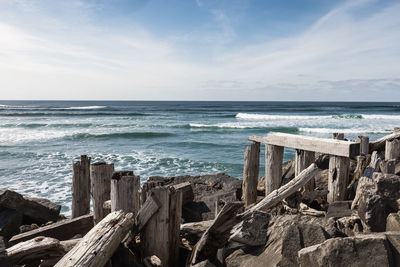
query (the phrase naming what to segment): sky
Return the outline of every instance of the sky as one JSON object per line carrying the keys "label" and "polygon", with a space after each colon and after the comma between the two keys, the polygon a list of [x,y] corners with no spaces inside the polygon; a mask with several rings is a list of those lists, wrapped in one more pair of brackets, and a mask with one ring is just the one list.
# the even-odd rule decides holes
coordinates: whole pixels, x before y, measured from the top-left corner
{"label": "sky", "polygon": [[162,0],[0,0],[0,99],[9,100],[206,100],[309,101],[400,101],[400,1],[374,0]]}

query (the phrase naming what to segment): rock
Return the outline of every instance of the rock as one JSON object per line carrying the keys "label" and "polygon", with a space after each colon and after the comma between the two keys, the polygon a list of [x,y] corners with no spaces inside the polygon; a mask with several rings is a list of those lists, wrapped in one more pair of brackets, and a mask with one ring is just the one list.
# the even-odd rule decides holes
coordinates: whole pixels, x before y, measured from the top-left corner
{"label": "rock", "polygon": [[0,266],[3,267],[12,267],[12,266],[9,260],[7,255],[6,248],[3,236],[0,236]]}
{"label": "rock", "polygon": [[207,260],[200,262],[194,265],[191,265],[191,267],[216,267],[215,265],[208,260]]}
{"label": "rock", "polygon": [[297,259],[297,252],[304,247],[310,246],[324,242],[327,239],[342,234],[336,229],[333,219],[327,220],[323,218],[319,218],[310,216],[292,215],[286,215],[273,217],[267,232],[268,238],[266,245],[261,247],[254,248],[244,247],[233,252],[225,259],[227,267],[236,266],[250,266],[254,267],[263,266],[298,266]]}
{"label": "rock", "polygon": [[319,170],[314,177],[315,184],[315,188],[321,190],[327,190],[328,188],[328,177],[329,169],[322,169],[324,170]]}
{"label": "rock", "polygon": [[36,224],[32,224],[30,225],[21,225],[19,228],[19,232],[22,233],[28,232],[38,228],[40,227]]}
{"label": "rock", "polygon": [[16,210],[20,212],[24,215],[23,222],[36,223],[42,224],[51,221],[57,221],[59,218],[59,214],[61,206],[53,203],[48,200],[35,198],[25,198],[21,195],[16,192],[8,190],[0,191],[0,207],[10,209]]}
{"label": "rock", "polygon": [[212,225],[213,221],[214,220],[210,220],[206,221],[196,222],[181,224],[180,229],[180,235],[190,242],[191,246],[197,243],[205,231]]}
{"label": "rock", "polygon": [[400,234],[397,232],[386,232],[385,235],[387,239],[391,249],[393,257],[393,266],[400,266]]}
{"label": "rock", "polygon": [[332,217],[335,218],[347,217],[352,215],[352,212],[351,207],[352,201],[335,201],[329,205],[328,210],[326,216],[328,218]]}
{"label": "rock", "polygon": [[19,227],[22,223],[22,215],[19,211],[7,209],[4,209],[0,211],[0,235],[4,237],[8,240],[11,237],[19,232]]}
{"label": "rock", "polygon": [[149,178],[147,182],[143,186],[142,195],[152,188],[156,186],[175,185],[188,182],[192,185],[194,197],[194,201],[188,202],[182,206],[182,217],[185,223],[192,222],[210,220],[215,219],[216,207],[216,202],[222,200],[227,202],[240,200],[242,195],[241,191],[242,181],[238,179],[222,173],[213,175],[191,176],[163,177],[155,176]]}
{"label": "rock", "polygon": [[233,234],[231,235],[230,240],[241,243],[251,246],[258,246],[266,244],[268,226],[269,222],[271,216],[267,213],[262,211],[255,211],[250,217],[244,220],[236,226],[234,228],[232,231]]}
{"label": "rock", "polygon": [[335,238],[326,240],[325,242],[301,249],[298,253],[298,257],[300,266],[352,266],[356,267],[375,266],[391,266],[392,260],[392,255],[386,237],[383,235],[375,235],[370,235],[342,238]]}
{"label": "rock", "polygon": [[362,221],[364,227],[367,231],[378,232],[386,231],[386,219],[390,213],[398,211],[398,205],[397,201],[400,197],[400,177],[393,174],[373,173],[373,184],[366,187],[364,191],[360,192],[358,211],[358,213]]}
{"label": "rock", "polygon": [[387,218],[386,227],[386,231],[400,231],[400,214],[398,213],[390,213]]}
{"label": "rock", "polygon": [[325,170],[325,169],[329,169],[329,157],[331,157],[327,154],[324,154],[318,153],[316,156],[315,162],[318,167],[319,168]]}
{"label": "rock", "polygon": [[348,236],[353,236],[362,232],[363,232],[363,227],[360,218],[357,216],[351,216],[347,217],[344,217],[337,219],[337,228],[343,233]]}

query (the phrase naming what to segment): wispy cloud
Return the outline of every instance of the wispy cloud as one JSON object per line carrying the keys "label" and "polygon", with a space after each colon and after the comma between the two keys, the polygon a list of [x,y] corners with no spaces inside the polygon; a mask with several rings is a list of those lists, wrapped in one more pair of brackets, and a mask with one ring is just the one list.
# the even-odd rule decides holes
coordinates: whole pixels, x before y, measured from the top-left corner
{"label": "wispy cloud", "polygon": [[[341,100],[359,100],[362,94],[362,100],[392,100],[394,94],[400,97],[400,35],[400,4],[394,3],[380,8],[375,1],[360,0],[346,2],[327,13],[303,31],[292,36],[256,43],[240,42],[239,46],[234,42],[239,38],[230,17],[223,10],[211,8],[212,20],[205,23],[202,28],[166,38],[160,38],[145,27],[138,24],[120,29],[116,26],[95,24],[91,18],[93,10],[87,2],[75,1],[68,4],[71,13],[59,18],[43,10],[38,2],[20,1],[12,3],[6,0],[0,15],[0,69],[1,98],[82,99],[225,99],[248,100]],[[14,17],[16,10],[24,11],[28,17]],[[204,8],[203,2],[196,1],[199,7]],[[191,51],[189,57],[185,51]]]}

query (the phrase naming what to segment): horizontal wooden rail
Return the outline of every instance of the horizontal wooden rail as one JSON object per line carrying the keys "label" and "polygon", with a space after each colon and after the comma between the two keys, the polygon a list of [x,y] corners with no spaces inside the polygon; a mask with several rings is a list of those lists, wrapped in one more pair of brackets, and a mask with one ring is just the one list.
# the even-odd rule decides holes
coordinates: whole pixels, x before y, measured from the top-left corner
{"label": "horizontal wooden rail", "polygon": [[321,153],[344,157],[354,157],[359,155],[360,147],[360,143],[355,142],[330,139],[319,138],[307,136],[303,136],[283,133],[270,133],[265,137],[251,136],[247,139],[250,141],[258,142],[266,144],[293,148],[308,151],[318,152]]}

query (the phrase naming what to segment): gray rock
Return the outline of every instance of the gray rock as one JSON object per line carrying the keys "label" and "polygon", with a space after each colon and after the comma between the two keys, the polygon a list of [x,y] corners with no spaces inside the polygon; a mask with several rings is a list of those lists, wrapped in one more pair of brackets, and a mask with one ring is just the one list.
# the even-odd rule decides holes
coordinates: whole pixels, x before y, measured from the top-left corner
{"label": "gray rock", "polygon": [[339,230],[343,233],[348,236],[353,236],[362,232],[363,232],[363,229],[361,221],[359,217],[357,216],[350,216],[348,217],[344,217],[337,219],[336,224]]}
{"label": "gray rock", "polygon": [[339,266],[351,266],[355,267],[376,266],[392,266],[393,261],[391,251],[387,240],[384,235],[374,235],[370,235],[342,238],[335,238],[324,241],[326,242],[301,249],[298,253],[298,258],[300,266],[308,267],[309,266],[330,266],[334,267]]}
{"label": "gray rock", "polygon": [[230,238],[230,240],[251,246],[258,246],[266,244],[268,226],[269,222],[271,216],[268,213],[260,211],[255,211],[249,218],[244,220],[232,230],[233,233]]}
{"label": "gray rock", "polygon": [[386,231],[400,231],[400,214],[398,213],[390,213],[387,218],[386,227]]}
{"label": "gray rock", "polygon": [[352,215],[352,212],[351,207],[352,201],[335,201],[329,205],[326,216],[328,218],[332,217],[335,218],[347,217]]}
{"label": "gray rock", "polygon": [[339,233],[334,224],[334,220],[327,220],[323,218],[318,218],[310,216],[292,215],[286,215],[273,218],[270,224],[267,232],[268,238],[266,245],[258,248],[248,248],[250,247],[241,248],[233,252],[225,259],[227,267],[236,266],[250,266],[254,267],[263,266],[298,266],[297,259],[297,252],[304,247],[310,246],[324,242],[327,239],[335,236]]}

